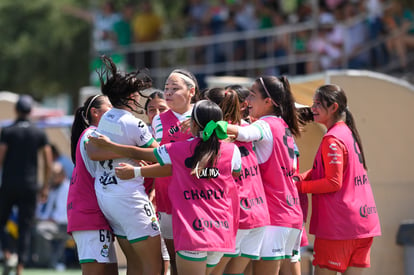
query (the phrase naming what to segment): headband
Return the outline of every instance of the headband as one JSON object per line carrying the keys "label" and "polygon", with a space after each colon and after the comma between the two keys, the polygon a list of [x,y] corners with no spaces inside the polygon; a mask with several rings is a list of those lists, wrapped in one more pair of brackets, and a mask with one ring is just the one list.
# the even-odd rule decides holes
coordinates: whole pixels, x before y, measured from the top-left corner
{"label": "headband", "polygon": [[191,78],[184,74],[179,72],[173,72],[169,75],[171,76],[172,74],[176,74],[180,75],[180,79],[181,77],[185,82],[189,82],[192,86],[193,84],[194,89],[196,86],[195,81]]}
{"label": "headband", "polygon": [[197,124],[201,129],[202,127],[198,119],[196,109],[198,106],[198,104],[202,101],[198,101],[194,106],[193,109],[194,119]]}
{"label": "headband", "polygon": [[279,107],[279,106],[272,98],[270,94],[265,85],[262,77],[259,78],[259,79],[267,95],[270,99],[275,107]]}
{"label": "headband", "polygon": [[89,103],[86,109],[85,115],[87,115],[90,108],[92,104],[95,100],[96,98],[100,96],[100,94],[98,94],[94,96]]}
{"label": "headband", "polygon": [[83,114],[83,118],[87,125],[88,124],[89,126],[89,122],[87,116],[89,110],[92,104],[96,99],[96,98],[100,96],[100,94],[98,94],[94,96],[89,103],[86,109],[83,113],[82,116]]}
{"label": "headband", "polygon": [[210,138],[214,131],[216,132],[217,137],[221,140],[225,139],[228,137],[227,132],[228,121],[220,121],[216,122],[212,120],[210,120],[205,127],[202,133],[202,137],[203,141],[207,141]]}

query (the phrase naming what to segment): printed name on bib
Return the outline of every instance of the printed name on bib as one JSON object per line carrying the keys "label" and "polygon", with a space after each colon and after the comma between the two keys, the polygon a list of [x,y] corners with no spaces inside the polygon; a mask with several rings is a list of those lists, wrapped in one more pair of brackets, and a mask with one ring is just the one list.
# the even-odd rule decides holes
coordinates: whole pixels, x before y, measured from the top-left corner
{"label": "printed name on bib", "polygon": [[239,177],[236,179],[236,183],[239,179],[240,181],[249,177],[253,177],[258,175],[258,166],[256,165],[253,166],[244,168],[241,169]]}
{"label": "printed name on bib", "polygon": [[215,190],[211,189],[203,190],[191,189],[193,190],[185,190],[183,193],[185,200],[202,200],[223,199],[224,195],[224,191],[222,190]]}

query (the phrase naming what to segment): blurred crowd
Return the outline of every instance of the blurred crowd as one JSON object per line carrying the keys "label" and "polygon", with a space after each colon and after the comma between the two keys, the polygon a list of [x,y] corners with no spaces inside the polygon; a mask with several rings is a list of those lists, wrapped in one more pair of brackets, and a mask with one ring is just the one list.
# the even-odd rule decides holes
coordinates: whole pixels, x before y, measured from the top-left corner
{"label": "blurred crowd", "polygon": [[[128,51],[128,64],[132,67],[152,67],[152,50],[145,51],[138,57],[133,54],[133,48],[139,47],[140,43],[155,41],[167,38],[179,38],[194,37],[268,29],[300,23],[315,23],[316,28],[301,32],[284,34],[279,37],[256,39],[253,58],[258,59],[271,57],[275,58],[308,53],[318,54],[317,62],[299,62],[295,70],[296,74],[304,74],[328,69],[343,68],[365,69],[383,66],[394,60],[398,60],[397,68],[404,70],[409,62],[407,53],[414,47],[414,19],[413,12],[402,5],[400,1],[376,0],[319,0],[317,7],[312,6],[312,0],[218,0],[214,1],[198,0],[189,0],[181,7],[179,15],[175,15],[173,22],[160,12],[154,8],[154,3],[150,1],[129,2],[118,8],[110,1],[105,2],[97,11],[87,12],[70,7],[66,10],[74,15],[87,19],[93,24],[93,40],[94,52],[98,54],[115,52],[121,48]],[[225,48],[211,51],[206,46],[196,50],[197,63],[203,64],[242,60],[246,58],[248,49],[244,40],[237,40],[234,44],[230,60]],[[269,73],[276,74],[287,74],[287,64],[273,68]],[[386,36],[391,39],[380,39]]]}

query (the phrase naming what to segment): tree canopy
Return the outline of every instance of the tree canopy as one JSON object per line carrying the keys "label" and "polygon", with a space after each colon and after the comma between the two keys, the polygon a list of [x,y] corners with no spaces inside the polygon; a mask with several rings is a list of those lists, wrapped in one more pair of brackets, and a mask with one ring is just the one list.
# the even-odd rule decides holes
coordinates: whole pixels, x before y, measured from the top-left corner
{"label": "tree canopy", "polygon": [[62,11],[63,5],[70,4],[82,5],[83,1],[69,0],[52,1],[48,0],[35,0],[31,1],[19,0],[1,0],[0,5],[0,27],[2,34],[0,41],[0,63],[2,67],[0,71],[0,89],[20,93],[29,93],[39,99],[47,95],[57,94],[62,92],[75,94],[81,86],[87,85],[89,80],[89,59],[90,25],[85,22],[68,15]]}

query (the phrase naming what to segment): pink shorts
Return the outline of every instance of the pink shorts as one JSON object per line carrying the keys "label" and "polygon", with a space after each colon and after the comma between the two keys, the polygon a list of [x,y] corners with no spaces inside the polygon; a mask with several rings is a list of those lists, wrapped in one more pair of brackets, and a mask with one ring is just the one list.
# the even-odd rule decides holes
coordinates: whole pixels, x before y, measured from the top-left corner
{"label": "pink shorts", "polygon": [[349,240],[325,240],[316,238],[314,244],[314,256],[313,265],[343,273],[349,267],[354,267],[365,268],[370,267],[370,252],[373,241],[373,236],[368,238]]}

